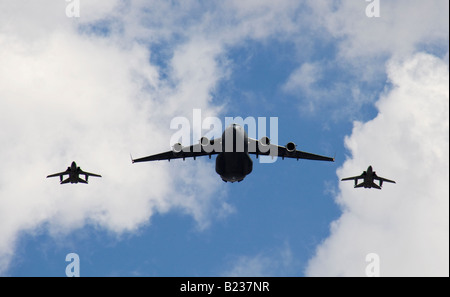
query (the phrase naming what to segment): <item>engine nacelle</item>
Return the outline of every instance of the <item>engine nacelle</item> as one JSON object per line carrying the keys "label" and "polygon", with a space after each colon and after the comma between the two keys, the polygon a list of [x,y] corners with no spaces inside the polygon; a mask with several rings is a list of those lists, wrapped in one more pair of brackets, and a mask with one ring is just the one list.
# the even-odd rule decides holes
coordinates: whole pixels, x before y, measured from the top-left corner
{"label": "engine nacelle", "polygon": [[270,141],[269,137],[265,136],[258,141],[259,150],[264,153],[268,152],[270,148]]}
{"label": "engine nacelle", "polygon": [[203,147],[208,146],[210,144],[210,140],[206,137],[201,137],[200,141],[200,145]]}
{"label": "engine nacelle", "polygon": [[173,146],[173,152],[174,154],[178,154],[182,152],[183,147],[181,143],[175,143]]}
{"label": "engine nacelle", "polygon": [[295,153],[296,149],[296,144],[292,142],[290,142],[286,144],[286,150],[288,154],[289,155],[293,155]]}
{"label": "engine nacelle", "polygon": [[265,136],[263,137],[259,140],[259,144],[263,146],[267,146],[270,145],[270,141],[269,137]]}

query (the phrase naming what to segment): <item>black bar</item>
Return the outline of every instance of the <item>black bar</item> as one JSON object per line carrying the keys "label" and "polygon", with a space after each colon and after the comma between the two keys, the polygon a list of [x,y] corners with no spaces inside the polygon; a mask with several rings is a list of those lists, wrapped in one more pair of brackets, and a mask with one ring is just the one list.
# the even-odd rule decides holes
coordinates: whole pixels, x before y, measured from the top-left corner
{"label": "black bar", "polygon": [[292,277],[157,277],[155,278],[146,278],[145,282],[149,282],[151,288],[168,294],[166,296],[182,297],[185,296],[296,296],[292,293],[298,292],[302,282],[302,278]]}

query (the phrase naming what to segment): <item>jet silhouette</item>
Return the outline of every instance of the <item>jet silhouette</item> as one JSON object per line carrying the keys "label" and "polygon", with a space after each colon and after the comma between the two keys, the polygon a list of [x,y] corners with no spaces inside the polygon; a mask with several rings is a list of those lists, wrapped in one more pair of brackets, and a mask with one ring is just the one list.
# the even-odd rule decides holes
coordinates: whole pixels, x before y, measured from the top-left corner
{"label": "jet silhouette", "polygon": [[[88,182],[88,177],[91,176],[97,177],[101,177],[101,175],[96,174],[83,171],[82,171],[80,167],[77,167],[77,165],[75,161],[73,161],[70,167],[68,167],[66,171],[49,175],[46,178],[59,176],[60,178],[60,184],[72,183],[78,183],[78,182],[87,184]],[[67,179],[63,180],[64,175],[68,175]],[[85,179],[80,178],[79,175],[84,175]]]}
{"label": "jet silhouette", "polygon": [[208,156],[217,155],[215,169],[224,182],[241,182],[246,176],[252,172],[253,166],[253,161],[248,154],[254,154],[258,158],[259,155],[276,156],[283,158],[304,159],[326,161],[334,161],[334,158],[317,155],[297,150],[296,146],[293,142],[289,142],[285,147],[271,144],[269,137],[262,137],[259,141],[255,139],[250,138],[242,127],[237,124],[232,124],[224,130],[221,138],[211,140],[205,137],[201,138],[198,144],[184,147],[179,143],[176,143],[171,151],[136,159],[131,158],[133,163],[141,162],[177,159],[181,158],[183,159],[191,157],[195,159],[200,156]]}
{"label": "jet silhouette", "polygon": [[[381,189],[383,182],[397,183],[395,181],[391,180],[381,177],[377,176],[375,170],[374,172],[372,166],[369,166],[367,170],[368,171],[365,171],[359,176],[350,177],[341,179],[341,181],[354,180],[355,182],[354,188],[364,187],[365,188],[372,188]],[[358,182],[359,178],[364,180],[359,185]],[[374,180],[378,180],[379,181],[379,185],[377,185],[374,181]]]}

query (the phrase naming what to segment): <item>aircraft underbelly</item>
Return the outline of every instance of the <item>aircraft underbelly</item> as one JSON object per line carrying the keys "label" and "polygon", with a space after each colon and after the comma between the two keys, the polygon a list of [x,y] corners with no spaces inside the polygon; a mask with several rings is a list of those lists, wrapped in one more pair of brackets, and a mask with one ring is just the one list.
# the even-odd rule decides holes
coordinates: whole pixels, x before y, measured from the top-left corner
{"label": "aircraft underbelly", "polygon": [[223,153],[218,155],[216,161],[216,172],[221,176],[224,181],[233,182],[238,181],[242,181],[252,170],[253,163],[250,157],[245,153],[234,153]]}
{"label": "aircraft underbelly", "polygon": [[77,179],[78,179],[77,175],[74,173],[70,173],[68,180],[72,183],[77,183]]}

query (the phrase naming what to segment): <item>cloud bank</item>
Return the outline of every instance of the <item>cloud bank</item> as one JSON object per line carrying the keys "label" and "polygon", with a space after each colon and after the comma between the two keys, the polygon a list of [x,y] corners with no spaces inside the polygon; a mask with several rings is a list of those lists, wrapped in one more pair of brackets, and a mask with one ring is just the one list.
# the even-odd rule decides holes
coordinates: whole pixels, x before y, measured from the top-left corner
{"label": "cloud bank", "polygon": [[[212,219],[224,217],[234,209],[226,202],[226,195],[217,195],[223,185],[220,179],[201,174],[212,169],[207,162],[190,163],[182,168],[176,165],[168,167],[158,162],[149,166],[130,163],[129,153],[136,157],[170,149],[170,120],[177,116],[191,117],[193,108],[200,108],[204,117],[217,115],[224,108],[211,103],[217,83],[229,75],[230,68],[225,53],[227,49],[248,38],[263,42],[270,36],[285,38],[300,29],[295,22],[299,5],[290,1],[247,1],[232,1],[210,4],[199,1],[184,1],[178,4],[161,1],[57,1],[3,1],[0,6],[0,125],[7,128],[0,131],[2,142],[1,163],[4,169],[0,174],[0,273],[7,271],[20,235],[41,232],[42,225],[51,235],[64,234],[88,224],[118,234],[132,232],[149,223],[154,212],[162,213],[175,209],[192,216],[200,229],[206,228]],[[88,186],[60,186],[57,180],[45,180],[46,175],[64,170],[73,160],[85,170],[102,174],[102,179],[92,180]],[[80,2],[79,17],[68,17],[67,8]],[[173,179],[174,172],[182,172],[177,180]]]}
{"label": "cloud bank", "polygon": [[[170,120],[184,110],[199,108],[207,115],[215,115],[218,109],[210,104],[212,90],[223,72],[216,60],[216,52],[195,39],[175,47],[168,65],[170,78],[162,78],[159,67],[150,62],[152,54],[147,45],[122,32],[115,32],[113,28],[98,28],[98,20],[108,19],[116,13],[117,2],[106,5],[82,3],[80,19],[65,16],[65,3],[17,1],[7,1],[0,4],[0,120],[2,145],[0,183],[0,273],[5,273],[14,254],[15,247],[20,234],[40,232],[42,225],[52,235],[64,234],[88,224],[119,235],[125,232],[133,232],[150,223],[150,219],[155,212],[163,213],[176,209],[193,217],[200,229],[206,228],[214,216],[226,214],[233,210],[222,195],[216,195],[222,186],[220,180],[201,174],[211,169],[204,161],[188,165],[177,178],[172,178],[176,169],[157,163],[147,166],[131,165],[129,155],[142,156],[170,149]],[[103,179],[91,179],[89,185],[59,185],[57,179],[45,179],[46,175],[64,170],[74,160],[84,170],[103,174]]]}
{"label": "cloud bank", "polygon": [[253,256],[239,256],[232,259],[230,267],[222,275],[225,277],[277,277],[289,275],[298,265],[296,262],[289,244],[286,241],[283,246],[267,251],[261,252]]}
{"label": "cloud bank", "polygon": [[306,271],[308,276],[365,276],[367,254],[376,253],[380,258],[380,276],[448,276],[449,272],[449,121],[449,72],[448,63],[432,55],[421,53],[400,59],[391,59],[386,69],[392,87],[383,94],[377,103],[378,115],[367,123],[355,122],[352,134],[345,139],[345,144],[351,153],[350,157],[337,172],[339,178],[358,175],[371,164],[380,176],[396,180],[397,184],[385,184],[383,190],[354,189],[352,183],[339,183],[340,194],[336,198],[343,211],[342,216],[331,225],[331,235],[318,248],[315,256],[310,261]]}

